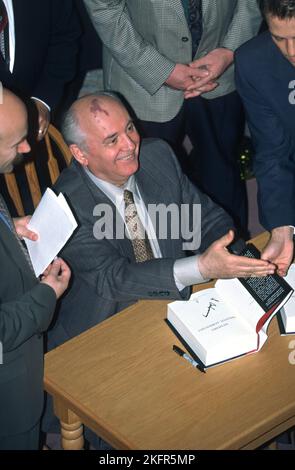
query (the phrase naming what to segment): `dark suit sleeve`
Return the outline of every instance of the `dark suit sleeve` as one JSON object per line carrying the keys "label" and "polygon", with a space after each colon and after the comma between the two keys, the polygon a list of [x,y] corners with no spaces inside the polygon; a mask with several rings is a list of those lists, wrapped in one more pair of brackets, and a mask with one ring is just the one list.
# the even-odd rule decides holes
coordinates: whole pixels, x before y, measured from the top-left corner
{"label": "dark suit sleeve", "polygon": [[32,95],[46,102],[50,107],[54,108],[59,102],[62,96],[65,84],[74,78],[76,72],[78,47],[78,41],[81,31],[78,16],[73,4],[72,0],[51,0],[51,35],[47,52],[47,56],[42,74],[35,88],[32,93]]}
{"label": "dark suit sleeve", "polygon": [[[279,118],[269,104],[268,98],[265,94],[263,80],[256,75],[255,63],[251,62],[251,57],[237,52],[236,57],[236,81],[237,89],[243,101],[246,111],[247,119],[255,148],[254,169],[258,185],[258,197],[260,220],[264,227],[269,230],[280,226],[295,225],[294,196],[294,183],[295,171],[293,157],[295,151],[294,144]],[[288,98],[286,89],[286,104]]]}
{"label": "dark suit sleeve", "polygon": [[[160,299],[183,299],[174,282],[173,271],[174,259],[170,258],[152,260],[142,263],[136,263],[128,258],[120,249],[119,244],[115,244],[108,240],[97,240],[92,236],[93,226],[85,222],[71,242],[62,253],[62,257],[69,263],[74,274],[78,278],[82,278],[88,285],[90,289],[95,291],[96,295],[107,300],[119,302],[125,302],[143,299],[159,298]],[[188,289],[182,294],[188,296]]]}
{"label": "dark suit sleeve", "polygon": [[55,308],[56,300],[56,296],[52,288],[43,284],[38,284],[16,301],[3,302],[0,296],[0,340],[2,344],[4,353],[15,349],[34,335],[44,332],[49,326]]}

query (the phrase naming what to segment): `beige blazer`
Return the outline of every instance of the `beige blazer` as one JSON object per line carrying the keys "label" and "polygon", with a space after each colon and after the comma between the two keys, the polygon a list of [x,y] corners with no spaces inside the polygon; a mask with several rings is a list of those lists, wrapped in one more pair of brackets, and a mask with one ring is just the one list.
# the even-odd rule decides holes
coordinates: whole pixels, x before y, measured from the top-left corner
{"label": "beige blazer", "polygon": [[[164,85],[176,63],[189,63],[191,59],[191,38],[181,0],[84,0],[95,27],[104,44],[104,58],[103,63],[105,88],[118,91],[127,99],[140,119],[164,122],[173,118],[181,108],[184,99],[182,91],[174,90]],[[203,0],[203,36],[195,58],[201,57],[217,47],[224,47],[234,50],[257,33],[261,22],[261,17],[256,0]],[[204,95],[208,99],[222,96],[235,90],[233,65],[220,77],[218,89]]]}

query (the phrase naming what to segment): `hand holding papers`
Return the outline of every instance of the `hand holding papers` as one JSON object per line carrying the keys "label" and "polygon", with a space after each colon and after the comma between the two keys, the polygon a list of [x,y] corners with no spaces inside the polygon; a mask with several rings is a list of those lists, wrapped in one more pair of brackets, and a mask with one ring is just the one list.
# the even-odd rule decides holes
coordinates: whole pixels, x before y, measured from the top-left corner
{"label": "hand holding papers", "polygon": [[77,223],[63,195],[56,196],[51,189],[47,188],[29,223],[28,227],[38,234],[38,241],[25,240],[29,253],[36,276],[40,276],[63,247],[77,227]]}

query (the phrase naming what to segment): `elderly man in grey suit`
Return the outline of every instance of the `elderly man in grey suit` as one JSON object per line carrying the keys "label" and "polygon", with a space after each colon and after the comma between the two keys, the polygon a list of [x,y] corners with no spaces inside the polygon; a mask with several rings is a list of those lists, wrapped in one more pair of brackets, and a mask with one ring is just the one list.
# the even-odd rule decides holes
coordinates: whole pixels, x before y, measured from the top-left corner
{"label": "elderly man in grey suit", "polygon": [[[0,284],[0,442],[0,450],[37,450],[39,446],[39,435],[40,419],[43,408],[43,333],[48,327],[53,315],[57,298],[61,296],[68,285],[71,271],[62,260],[56,260],[43,275],[41,282],[36,278],[27,253],[19,238],[22,235],[36,240],[36,235],[27,229],[28,217],[13,222],[6,208],[5,203],[0,193],[0,263],[1,267]],[[21,100],[5,89],[0,107],[0,173],[10,172],[19,157],[18,153],[28,153],[31,149],[26,139],[27,133],[27,115],[25,107]]]}
{"label": "elderly man in grey suit", "polygon": [[244,128],[244,119],[242,105],[235,91],[233,64],[233,51],[257,33],[261,20],[256,0],[175,0],[171,1],[155,0],[84,0],[96,29],[104,44],[103,70],[105,88],[119,91],[131,105],[141,122],[141,126],[146,137],[159,137],[179,146],[185,128],[195,149],[187,170],[188,176],[218,203],[226,209],[245,230],[247,224],[245,187],[241,181],[238,163],[238,148]]}
{"label": "elderly man in grey suit", "polygon": [[[231,255],[226,248],[233,241],[232,221],[226,213],[193,185],[181,171],[174,154],[168,144],[158,139],[146,139],[140,145],[140,137],[128,112],[115,95],[101,93],[97,95],[89,95],[75,102],[66,115],[63,131],[74,157],[72,164],[60,176],[56,184],[56,190],[64,193],[73,207],[80,226],[63,251],[63,256],[70,264],[73,274],[73,286],[62,301],[55,326],[48,334],[49,348],[54,347],[111,316],[139,299],[187,299],[190,293],[190,286],[212,277],[259,276],[274,272],[274,266],[268,262]],[[47,416],[45,430],[50,429]],[[186,250],[193,251],[187,258]],[[159,215],[154,217],[156,207]]]}
{"label": "elderly man in grey suit", "polygon": [[[140,144],[140,137],[127,110],[114,94],[102,93],[83,97],[75,102],[65,117],[63,132],[74,157],[70,166],[62,172],[55,186],[56,190],[64,193],[73,207],[80,226],[63,251],[63,256],[71,264],[74,279],[72,288],[61,302],[61,313],[58,317],[55,332],[58,338],[58,325],[62,325],[60,332],[60,340],[65,340],[98,323],[139,299],[177,299],[188,298],[190,291],[189,286],[209,278],[228,278],[237,276],[264,275],[273,270],[274,266],[265,261],[249,259],[230,254],[226,248],[233,240],[233,223],[229,216],[191,183],[180,169],[174,154],[168,144],[158,139],[144,139]],[[125,212],[130,204],[136,209],[136,229],[142,230],[134,235],[127,218],[133,215]],[[149,246],[137,247],[133,238],[147,240]],[[137,252],[139,248],[146,251],[142,258]],[[195,254],[187,258],[187,250]]]}

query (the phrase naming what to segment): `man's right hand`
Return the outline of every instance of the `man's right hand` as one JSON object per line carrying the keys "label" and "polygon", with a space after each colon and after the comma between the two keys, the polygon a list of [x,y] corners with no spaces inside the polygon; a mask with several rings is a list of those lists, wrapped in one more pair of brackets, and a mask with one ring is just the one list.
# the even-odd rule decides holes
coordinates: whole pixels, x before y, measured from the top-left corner
{"label": "man's right hand", "polygon": [[231,229],[227,234],[215,242],[199,257],[198,266],[202,276],[206,279],[218,278],[222,279],[240,277],[261,277],[266,276],[275,272],[276,266],[268,261],[257,259],[248,258],[243,256],[237,256],[230,253],[226,247],[234,240],[234,233]]}
{"label": "man's right hand", "polygon": [[[165,83],[168,86],[174,89],[186,91],[196,87],[196,82],[194,78],[195,73],[196,73],[194,69],[188,65],[182,64],[176,64],[170,75],[167,79]],[[206,69],[202,69],[198,71],[198,77],[203,78],[208,77],[209,73]]]}
{"label": "man's right hand", "polygon": [[54,260],[52,264],[47,268],[43,275],[41,279],[41,283],[47,284],[49,286],[55,291],[57,299],[64,293],[68,286],[71,275],[70,269],[66,263],[62,259],[58,258],[58,259]]}
{"label": "man's right hand", "polygon": [[275,228],[271,231],[271,238],[262,252],[261,258],[269,261],[273,263],[277,266],[277,271],[280,276],[286,276],[290,265],[293,259],[293,253],[294,249],[293,236],[294,228],[289,226],[283,226]]}

